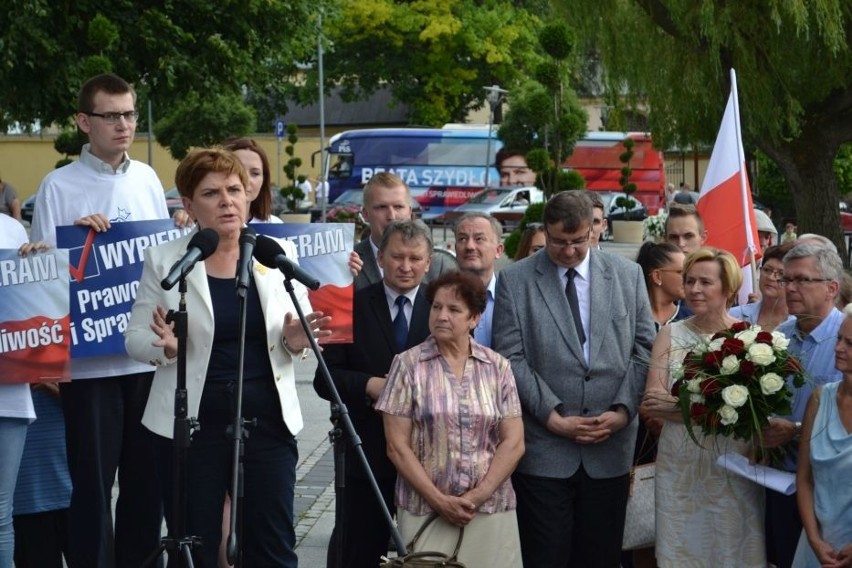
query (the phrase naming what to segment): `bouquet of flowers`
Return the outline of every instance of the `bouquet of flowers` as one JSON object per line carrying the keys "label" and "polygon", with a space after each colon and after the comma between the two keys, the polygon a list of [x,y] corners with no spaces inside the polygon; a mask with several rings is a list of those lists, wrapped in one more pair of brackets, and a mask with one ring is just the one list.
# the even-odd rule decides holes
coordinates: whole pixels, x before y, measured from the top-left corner
{"label": "bouquet of flowers", "polygon": [[336,206],[327,211],[326,216],[327,222],[340,223],[362,223],[361,213],[358,207],[349,205],[349,206],[341,205],[343,206]]}
{"label": "bouquet of flowers", "polygon": [[771,416],[790,414],[793,393],[784,378],[791,374],[794,387],[803,386],[805,378],[801,362],[787,351],[789,341],[782,333],[765,331],[746,322],[738,322],[731,327],[715,334],[710,341],[702,341],[687,353],[682,364],[673,369],[675,379],[671,392],[677,398],[688,433],[694,442],[700,445],[693,430],[697,426],[706,435],[723,435],[746,441],[754,441],[759,446],[762,431]]}
{"label": "bouquet of flowers", "polygon": [[664,211],[660,211],[657,215],[649,216],[643,220],[643,240],[648,240],[661,241],[665,236],[665,225],[667,217],[667,213]]}

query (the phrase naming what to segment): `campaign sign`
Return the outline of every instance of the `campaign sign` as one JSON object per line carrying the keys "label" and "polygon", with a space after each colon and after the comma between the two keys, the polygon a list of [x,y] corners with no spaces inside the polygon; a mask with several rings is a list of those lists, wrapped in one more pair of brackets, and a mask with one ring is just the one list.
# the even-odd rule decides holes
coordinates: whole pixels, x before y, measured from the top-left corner
{"label": "campaign sign", "polygon": [[68,288],[69,275],[67,251],[59,250],[48,252],[32,253],[25,257],[19,256],[17,250],[0,250],[0,303],[3,307],[3,314],[0,318],[0,383],[23,383],[65,381],[70,380],[70,326]]}
{"label": "campaign sign", "polygon": [[332,330],[332,335],[319,341],[323,344],[336,343],[351,343],[353,339],[352,321],[354,288],[353,279],[348,267],[348,260],[354,244],[354,223],[296,224],[285,223],[283,224],[252,224],[257,233],[289,240],[296,246],[299,266],[320,281],[320,289],[308,292],[312,308],[332,317],[330,325],[326,329]]}
{"label": "campaign sign", "polygon": [[84,226],[61,226],[56,228],[58,248],[68,249],[70,278],[71,348],[72,358],[126,353],[123,335],[129,324],[131,308],[134,302],[142,271],[144,249],[177,239],[191,230],[176,228],[172,220],[155,220],[113,223],[108,231],[100,233]]}

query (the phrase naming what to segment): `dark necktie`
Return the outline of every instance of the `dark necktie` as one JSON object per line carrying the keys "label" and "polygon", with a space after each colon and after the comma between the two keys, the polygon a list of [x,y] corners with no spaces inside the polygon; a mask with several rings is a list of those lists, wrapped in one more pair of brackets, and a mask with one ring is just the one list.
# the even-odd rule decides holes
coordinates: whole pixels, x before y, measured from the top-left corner
{"label": "dark necktie", "polygon": [[397,310],[397,314],[393,321],[394,334],[398,347],[400,351],[404,350],[407,344],[408,330],[408,322],[407,322],[404,309],[408,299],[405,295],[401,295],[396,298],[395,303]]}
{"label": "dark necktie", "polygon": [[581,345],[585,344],[586,337],[583,329],[579,306],[578,297],[574,280],[576,273],[575,269],[571,268],[567,270],[567,282],[565,292],[572,315],[577,334]]}

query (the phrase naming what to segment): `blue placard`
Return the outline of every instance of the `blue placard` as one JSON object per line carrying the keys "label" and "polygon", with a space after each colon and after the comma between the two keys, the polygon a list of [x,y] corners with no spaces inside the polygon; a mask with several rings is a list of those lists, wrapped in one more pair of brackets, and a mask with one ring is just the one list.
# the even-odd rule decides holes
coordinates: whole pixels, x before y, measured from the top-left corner
{"label": "blue placard", "polygon": [[284,121],[279,119],[280,120],[276,120],[275,127],[275,132],[277,137],[279,138],[283,138],[285,134],[285,125]]}

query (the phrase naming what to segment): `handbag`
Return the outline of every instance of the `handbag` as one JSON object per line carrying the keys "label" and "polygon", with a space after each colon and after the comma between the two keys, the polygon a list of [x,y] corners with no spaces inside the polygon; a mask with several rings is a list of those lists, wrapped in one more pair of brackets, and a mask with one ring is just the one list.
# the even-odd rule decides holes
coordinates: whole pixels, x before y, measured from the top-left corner
{"label": "handbag", "polygon": [[416,543],[424,531],[434,520],[438,518],[438,514],[433,512],[424,522],[413,537],[407,547],[409,552],[405,556],[388,559],[383,557],[379,568],[465,568],[465,565],[457,560],[458,555],[462,542],[465,527],[459,527],[459,536],[452,555],[435,551],[426,551],[414,552]]}
{"label": "handbag", "polygon": [[[633,550],[654,546],[656,530],[655,525],[655,462],[644,464],[633,463],[630,474],[630,484],[622,546],[622,550]],[[650,433],[646,431],[646,434],[636,458],[636,462],[643,458],[646,446],[651,438]]]}

